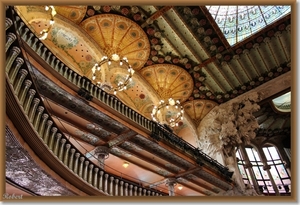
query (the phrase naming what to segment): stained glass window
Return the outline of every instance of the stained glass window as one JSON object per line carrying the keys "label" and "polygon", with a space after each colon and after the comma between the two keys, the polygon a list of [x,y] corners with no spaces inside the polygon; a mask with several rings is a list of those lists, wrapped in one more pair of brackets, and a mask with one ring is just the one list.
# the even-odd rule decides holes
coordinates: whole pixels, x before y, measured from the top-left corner
{"label": "stained glass window", "polygon": [[291,9],[291,5],[264,5],[266,6],[250,5],[245,6],[239,5],[233,5],[231,6],[206,6],[206,7],[223,33],[230,45],[233,45],[239,42],[262,29],[277,20],[290,13]]}
{"label": "stained glass window", "polygon": [[[249,147],[245,148],[248,157],[252,166],[252,170],[256,181],[261,190],[265,194],[274,194],[275,192],[273,185],[270,180],[271,176],[275,184],[279,193],[289,193],[291,189],[291,182],[289,174],[285,168],[284,163],[281,158],[275,147],[271,146],[266,146],[268,147],[263,147],[263,152],[267,160],[267,164],[270,165],[270,171],[269,169],[270,176],[269,175],[267,170],[264,170],[264,166],[256,149]],[[253,185],[253,183],[249,169],[244,167],[245,163],[240,150],[236,151],[236,156],[238,159],[238,167],[243,179],[244,183]]]}
{"label": "stained glass window", "polygon": [[272,100],[272,101],[274,105],[279,111],[284,112],[290,112],[291,110],[291,92],[288,92],[284,94]]}

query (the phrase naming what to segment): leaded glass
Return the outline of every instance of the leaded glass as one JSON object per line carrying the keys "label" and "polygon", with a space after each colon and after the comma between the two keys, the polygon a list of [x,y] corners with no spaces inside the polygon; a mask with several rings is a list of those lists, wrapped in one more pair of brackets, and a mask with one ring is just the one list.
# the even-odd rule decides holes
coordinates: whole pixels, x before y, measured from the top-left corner
{"label": "leaded glass", "polygon": [[257,180],[262,179],[262,177],[258,167],[256,166],[254,166],[253,169],[255,176]]}
{"label": "leaded glass", "polygon": [[247,178],[246,172],[245,171],[244,166],[239,164],[238,167],[240,172],[242,176],[242,178]]}
{"label": "leaded glass", "polygon": [[239,5],[233,5],[231,6],[205,6],[209,11],[230,45],[233,45],[252,35],[265,27],[275,21],[290,13],[292,7],[288,5],[264,5],[266,6],[250,5],[245,6]]}
{"label": "leaded glass", "polygon": [[246,150],[248,157],[250,161],[255,161],[254,155],[253,154],[252,149],[248,148],[246,148]]}
{"label": "leaded glass", "polygon": [[268,149],[273,160],[278,160],[279,159],[280,161],[280,158],[277,151],[275,147],[268,147],[266,148],[267,149],[263,148],[264,152],[267,152]]}
{"label": "leaded glass", "polygon": [[260,168],[261,173],[262,173],[264,181],[265,180],[269,180],[269,176],[267,172],[264,170],[263,169],[262,165]]}

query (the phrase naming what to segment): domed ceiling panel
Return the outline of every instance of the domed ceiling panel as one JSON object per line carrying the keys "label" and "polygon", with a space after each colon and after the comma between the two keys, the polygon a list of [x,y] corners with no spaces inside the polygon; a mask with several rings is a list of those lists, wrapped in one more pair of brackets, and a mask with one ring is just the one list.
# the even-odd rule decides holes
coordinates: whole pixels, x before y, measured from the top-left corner
{"label": "domed ceiling panel", "polygon": [[85,16],[87,8],[87,6],[77,5],[71,6],[67,5],[69,6],[54,6],[57,13],[58,14],[59,14],[71,21],[77,24],[78,24],[82,21]]}
{"label": "domed ceiling panel", "polygon": [[115,53],[119,55],[122,58],[127,57],[129,63],[133,68],[134,70],[138,70],[142,68],[148,59],[150,52],[150,46],[148,38],[146,34],[140,26],[134,22],[127,18],[122,16],[111,14],[101,14],[89,18],[83,21],[80,25],[88,34],[91,38],[95,40],[98,45],[102,48],[107,56],[110,56]]}
{"label": "domed ceiling panel", "polygon": [[194,122],[196,126],[198,126],[200,122],[214,107],[218,105],[216,102],[208,100],[195,100],[191,101],[188,101],[183,104],[184,109],[185,111],[191,118]]}
{"label": "domed ceiling panel", "polygon": [[[30,29],[31,27],[32,29],[31,24],[37,22],[44,21],[44,24],[41,24],[38,32],[48,27],[47,23],[45,22],[50,20],[51,16],[50,12],[46,12],[45,10],[45,6],[15,6],[15,9],[22,19],[27,25]],[[34,31],[36,31],[35,29]]]}
{"label": "domed ceiling panel", "polygon": [[159,97],[155,92],[155,91],[143,78],[140,74],[136,72],[133,76],[131,83],[127,86],[127,89],[117,93],[117,97],[119,97],[124,103],[140,113],[142,115],[151,119],[151,114],[154,104],[158,102],[159,101]]}
{"label": "domed ceiling panel", "polygon": [[197,147],[196,138],[197,140],[197,135],[195,125],[194,127],[192,123],[188,118],[188,121],[185,117],[183,123],[179,126],[175,126],[177,127],[173,128],[173,132],[181,138],[187,142],[195,147]]}
{"label": "domed ceiling panel", "polygon": [[194,84],[191,75],[181,67],[169,64],[157,64],[155,65],[149,66],[141,70],[142,76],[151,84],[154,89],[162,99],[167,99],[171,97],[176,100],[183,102],[188,99],[192,92]]}
{"label": "domed ceiling panel", "polygon": [[[91,78],[91,69],[97,61],[99,61],[103,55],[100,48],[92,42],[87,34],[77,25],[65,19],[65,17],[56,14],[55,18],[55,22],[49,32],[48,36],[43,42],[47,47],[51,51],[56,54],[57,57],[69,67],[76,72],[81,75]],[[45,11],[44,6],[17,6],[17,11],[21,13],[22,18],[32,30],[36,34],[49,27],[50,15]]]}

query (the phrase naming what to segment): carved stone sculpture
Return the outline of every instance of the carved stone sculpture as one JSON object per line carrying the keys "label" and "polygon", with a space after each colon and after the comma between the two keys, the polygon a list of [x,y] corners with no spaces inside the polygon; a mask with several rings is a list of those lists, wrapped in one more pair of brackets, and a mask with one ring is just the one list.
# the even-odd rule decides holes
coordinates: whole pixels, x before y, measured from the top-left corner
{"label": "carved stone sculpture", "polygon": [[215,107],[203,118],[198,128],[198,148],[213,158],[216,158],[216,154],[219,153],[223,156],[225,165],[232,171],[234,171],[233,179],[240,190],[245,190],[245,187],[237,166],[236,157],[236,148],[243,143],[244,145],[249,144],[252,139],[256,136],[255,132],[259,125],[253,114],[261,108],[257,103],[260,99],[260,95],[254,91],[246,96],[228,102]]}
{"label": "carved stone sculpture", "polygon": [[243,143],[247,144],[256,136],[255,131],[259,126],[253,114],[261,108],[257,103],[260,98],[258,93],[254,92],[245,97],[241,99],[233,100],[228,103],[225,103],[215,107],[204,117],[199,126],[198,131],[199,137],[198,142],[199,148],[205,152],[212,157],[218,152],[223,151],[226,156],[230,156],[235,153],[234,148]]}

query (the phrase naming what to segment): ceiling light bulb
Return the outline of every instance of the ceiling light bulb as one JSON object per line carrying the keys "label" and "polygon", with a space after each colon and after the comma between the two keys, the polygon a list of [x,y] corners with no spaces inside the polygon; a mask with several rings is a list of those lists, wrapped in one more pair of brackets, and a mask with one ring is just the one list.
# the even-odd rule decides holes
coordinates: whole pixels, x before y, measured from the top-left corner
{"label": "ceiling light bulb", "polygon": [[112,54],[112,60],[117,61],[121,58],[119,56],[118,54]]}
{"label": "ceiling light bulb", "polygon": [[174,104],[175,106],[175,100],[171,98],[169,100],[169,104],[173,106]]}
{"label": "ceiling light bulb", "polygon": [[57,13],[54,7],[55,6],[50,6],[51,10],[51,15],[54,17]]}
{"label": "ceiling light bulb", "polygon": [[178,188],[179,190],[183,190],[181,189],[183,188],[180,184]]}
{"label": "ceiling light bulb", "polygon": [[48,34],[46,30],[44,30],[41,32],[41,36],[38,38],[41,40],[45,40],[47,38]]}
{"label": "ceiling light bulb", "polygon": [[98,64],[95,64],[92,69],[92,72],[95,73],[97,65]]}
{"label": "ceiling light bulb", "polygon": [[128,162],[124,162],[123,165],[124,168],[126,168],[130,165],[129,164]]}

